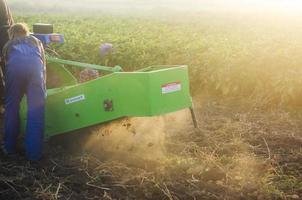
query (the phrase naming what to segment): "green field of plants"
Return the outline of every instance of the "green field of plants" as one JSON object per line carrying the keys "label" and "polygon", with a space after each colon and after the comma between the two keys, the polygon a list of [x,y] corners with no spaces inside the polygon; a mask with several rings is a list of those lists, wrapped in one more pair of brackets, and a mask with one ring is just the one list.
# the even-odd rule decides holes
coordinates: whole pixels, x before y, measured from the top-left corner
{"label": "green field of plants", "polygon": [[[32,24],[36,22],[54,23],[56,31],[65,34],[66,43],[55,48],[63,58],[98,64],[119,65],[129,71],[155,64],[187,64],[190,69],[193,93],[197,94],[202,91],[223,95],[256,99],[263,105],[300,105],[302,74],[302,58],[300,52],[302,52],[302,27],[295,17],[286,16],[264,17],[246,14],[240,19],[235,16],[221,15],[216,16],[214,13],[188,16],[178,16],[166,18],[129,17],[117,16],[92,17],[44,16],[27,16],[18,17],[16,21],[22,21]],[[116,51],[104,60],[100,60],[98,47],[103,43],[112,43]]]}

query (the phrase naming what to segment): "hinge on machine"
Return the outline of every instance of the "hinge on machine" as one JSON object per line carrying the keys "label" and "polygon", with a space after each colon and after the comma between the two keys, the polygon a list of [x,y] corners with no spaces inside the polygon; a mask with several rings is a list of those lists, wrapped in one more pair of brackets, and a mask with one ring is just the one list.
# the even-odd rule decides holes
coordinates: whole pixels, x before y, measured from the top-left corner
{"label": "hinge on machine", "polygon": [[103,106],[105,111],[108,112],[109,112],[113,111],[113,101],[110,99],[106,99],[105,101],[104,99]]}

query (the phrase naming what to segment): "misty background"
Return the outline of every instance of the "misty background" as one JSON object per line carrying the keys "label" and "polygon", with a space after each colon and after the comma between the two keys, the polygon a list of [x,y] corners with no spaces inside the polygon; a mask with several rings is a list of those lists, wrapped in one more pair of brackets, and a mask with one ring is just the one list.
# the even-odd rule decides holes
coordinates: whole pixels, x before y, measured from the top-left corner
{"label": "misty background", "polygon": [[115,14],[129,14],[133,15],[140,14],[154,14],[158,13],[162,14],[172,12],[176,13],[176,12],[189,14],[201,12],[257,12],[261,13],[270,12],[276,12],[288,14],[296,14],[302,12],[302,2],[298,0],[63,0],[17,0],[6,0],[14,12],[23,13],[60,13],[64,14],[74,12],[78,14],[102,14],[106,13]]}

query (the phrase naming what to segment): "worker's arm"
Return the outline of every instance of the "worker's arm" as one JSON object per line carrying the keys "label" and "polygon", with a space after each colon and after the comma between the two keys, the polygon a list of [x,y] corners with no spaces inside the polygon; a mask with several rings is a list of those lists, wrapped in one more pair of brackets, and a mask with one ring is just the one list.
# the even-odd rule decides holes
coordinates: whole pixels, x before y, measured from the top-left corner
{"label": "worker's arm", "polygon": [[11,25],[13,24],[13,20],[10,10],[7,5],[5,0],[0,0],[0,25],[3,26],[7,25]]}
{"label": "worker's arm", "polygon": [[2,50],[2,55],[3,63],[5,64],[7,59],[7,55],[9,50],[9,48],[11,44],[11,40],[7,42],[4,46]]}
{"label": "worker's arm", "polygon": [[37,46],[40,52],[42,61],[44,68],[44,72],[45,86],[46,84],[46,59],[44,47],[41,41],[35,37],[33,36],[29,36],[31,40],[31,41],[33,44],[34,46],[35,44],[36,48]]}
{"label": "worker's arm", "polygon": [[41,41],[35,38],[35,39],[37,43],[37,45],[40,51],[41,55],[44,68],[44,74],[45,86],[46,84],[46,60],[44,47]]}
{"label": "worker's arm", "polygon": [[42,60],[44,67],[44,76],[45,84],[46,86],[46,81],[47,77],[46,72],[46,62],[45,51],[42,43],[39,41],[40,50],[42,58]]}
{"label": "worker's arm", "polygon": [[2,49],[6,43],[9,39],[8,37],[8,33],[7,31],[14,22],[9,8],[8,8],[5,0],[0,0],[0,56],[2,52]]}

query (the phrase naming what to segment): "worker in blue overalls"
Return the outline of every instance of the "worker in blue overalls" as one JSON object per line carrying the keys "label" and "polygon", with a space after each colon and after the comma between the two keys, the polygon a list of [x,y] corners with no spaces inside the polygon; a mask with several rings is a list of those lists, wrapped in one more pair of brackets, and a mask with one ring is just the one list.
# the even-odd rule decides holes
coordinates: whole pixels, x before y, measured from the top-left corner
{"label": "worker in blue overalls", "polygon": [[29,160],[34,161],[40,160],[42,156],[43,137],[44,127],[44,111],[46,94],[45,83],[46,78],[45,73],[45,57],[42,43],[36,38],[29,35],[29,30],[25,24],[17,23],[12,26],[9,30],[9,37],[10,39],[3,48],[3,55],[6,67],[5,72],[5,103],[4,126],[4,139],[2,149],[6,154],[14,154],[16,150],[17,137],[18,137],[20,130],[20,123],[19,112],[21,99],[26,95],[27,103],[27,121],[25,133],[25,144],[26,156]]}

